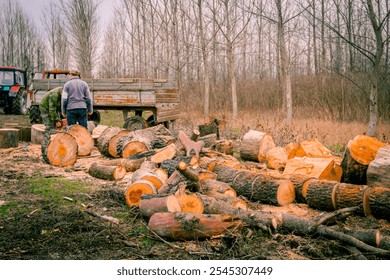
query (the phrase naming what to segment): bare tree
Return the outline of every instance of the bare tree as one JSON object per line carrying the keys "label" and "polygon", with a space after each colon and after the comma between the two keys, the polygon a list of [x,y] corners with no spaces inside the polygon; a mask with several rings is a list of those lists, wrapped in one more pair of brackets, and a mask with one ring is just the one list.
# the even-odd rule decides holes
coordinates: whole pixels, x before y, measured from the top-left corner
{"label": "bare tree", "polygon": [[71,45],[74,51],[74,56],[75,62],[80,71],[87,77],[91,77],[95,62],[98,48],[99,25],[98,8],[102,0],[97,1],[93,0],[60,0],[62,12],[64,13]]}

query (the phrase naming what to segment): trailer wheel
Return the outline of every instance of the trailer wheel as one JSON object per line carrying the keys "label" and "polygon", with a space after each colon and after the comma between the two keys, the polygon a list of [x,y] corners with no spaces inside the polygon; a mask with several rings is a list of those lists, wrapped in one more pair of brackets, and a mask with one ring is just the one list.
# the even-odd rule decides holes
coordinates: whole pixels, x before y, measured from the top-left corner
{"label": "trailer wheel", "polygon": [[29,110],[29,115],[30,123],[33,124],[38,124],[43,122],[41,117],[40,110],[38,105],[31,105],[30,109]]}
{"label": "trailer wheel", "polygon": [[94,122],[95,126],[99,125],[101,120],[101,116],[99,111],[95,110],[94,109],[92,114],[88,116],[88,120]]}
{"label": "trailer wheel", "polygon": [[134,116],[129,118],[125,121],[125,122],[123,127],[131,131],[143,129],[147,127],[148,127],[148,125],[145,119],[139,116]]}

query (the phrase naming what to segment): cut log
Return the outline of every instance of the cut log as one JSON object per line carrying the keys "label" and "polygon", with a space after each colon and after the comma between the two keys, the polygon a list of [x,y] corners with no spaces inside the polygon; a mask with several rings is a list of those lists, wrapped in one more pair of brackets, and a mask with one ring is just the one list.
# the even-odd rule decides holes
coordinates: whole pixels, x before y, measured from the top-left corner
{"label": "cut log", "polygon": [[0,148],[7,148],[18,147],[19,143],[19,129],[11,128],[1,128],[0,131]]}
{"label": "cut log", "polygon": [[191,137],[190,135],[190,140],[194,141],[196,142],[200,135],[200,131],[196,129],[195,128],[192,132]]}
{"label": "cut log", "polygon": [[11,128],[18,129],[19,131],[19,141],[30,142],[31,142],[31,126],[22,125],[18,123],[4,123],[3,126],[3,128]]}
{"label": "cut log", "polygon": [[136,159],[124,159],[120,158],[122,159],[117,159],[102,161],[99,162],[99,165],[114,166],[122,166],[125,168],[126,172],[133,172],[137,170],[141,167],[142,163],[145,162],[146,158]]}
{"label": "cut log", "polygon": [[297,174],[290,177],[289,178],[293,184],[295,188],[296,200],[299,203],[307,203],[306,198],[307,192],[307,188],[310,183],[314,180],[317,180],[313,177],[309,177],[299,174]]}
{"label": "cut log", "polygon": [[296,157],[288,160],[283,173],[284,176],[290,175],[301,174],[309,177],[313,177],[321,179],[330,179],[334,177],[334,168],[335,164],[333,158],[330,157],[326,158],[314,158],[306,157],[300,158]]}
{"label": "cut log", "polygon": [[93,177],[105,180],[121,180],[126,174],[126,169],[122,166],[114,166],[100,165],[99,163],[95,162],[90,166],[88,173]]}
{"label": "cut log", "polygon": [[381,230],[375,229],[356,230],[352,229],[344,229],[343,232],[369,245],[373,246],[387,250],[390,250],[390,243],[387,241],[389,240],[387,236],[383,236],[380,231]]}
{"label": "cut log", "polygon": [[157,213],[152,216],[149,221],[148,226],[155,233],[164,238],[168,238],[176,240],[193,240],[209,238],[215,236],[220,236],[224,234],[231,233],[242,227],[242,222],[231,216],[218,214],[210,215],[212,214],[203,214],[183,212],[179,212],[177,213]]}
{"label": "cut log", "polygon": [[113,137],[121,131],[125,130],[124,129],[119,127],[110,126],[105,129],[104,130],[97,139],[97,147],[100,153],[105,156],[110,157],[112,157],[109,150],[109,144],[112,137]]}
{"label": "cut log", "polygon": [[215,144],[215,150],[222,153],[229,155],[233,155],[233,149],[234,149],[233,145],[233,141],[231,140],[218,140]]}
{"label": "cut log", "polygon": [[155,163],[161,163],[165,160],[172,159],[176,156],[177,151],[176,146],[175,144],[171,144],[163,148],[156,150],[156,153],[152,156],[151,156],[150,160]]}
{"label": "cut log", "polygon": [[328,157],[332,157],[331,151],[328,149],[321,143],[315,138],[311,138],[313,139],[305,140],[299,143],[298,149],[296,150],[295,157],[310,157],[317,158]]}
{"label": "cut log", "polygon": [[236,192],[229,184],[212,179],[208,179],[206,180],[202,180],[201,183],[201,190],[203,194],[213,193],[216,192],[222,194],[226,196],[236,197],[237,196]]}
{"label": "cut log", "polygon": [[345,152],[342,160],[341,167],[343,170],[343,174],[340,182],[355,184],[367,185],[367,174],[366,174],[368,166],[375,157],[378,151],[384,144],[384,143],[372,137],[364,135],[357,135],[354,139],[349,141]]}
{"label": "cut log", "polygon": [[159,190],[163,184],[164,183],[160,177],[154,172],[150,170],[139,169],[135,171],[132,176],[132,182],[135,182],[141,180],[146,180],[152,183],[156,190]]}
{"label": "cut log", "polygon": [[[247,211],[249,208],[248,204],[245,201],[238,197],[227,196],[223,194],[215,192],[209,192],[206,194],[196,194],[202,199],[202,201],[204,196],[211,197],[215,198],[216,200],[221,201],[227,204],[231,207]],[[222,214],[224,213],[226,214],[223,209],[220,209],[220,212],[216,212],[213,214],[220,213]],[[212,214],[214,213],[209,212],[206,213],[208,213]],[[206,212],[206,210],[205,209],[205,214]]]}
{"label": "cut log", "polygon": [[306,196],[306,201],[309,207],[320,210],[327,211],[331,211],[335,210],[334,201],[334,187],[339,183],[335,181],[321,180],[313,180],[307,185]]}
{"label": "cut log", "polygon": [[176,138],[162,125],[157,125],[149,128],[138,130],[133,131],[121,137],[118,141],[117,148],[117,152],[119,157],[126,158],[134,154],[151,150],[163,148],[164,147],[175,142]]}
{"label": "cut log", "polygon": [[78,146],[75,137],[70,134],[66,132],[61,132],[50,136],[50,138],[45,138],[41,148],[43,158],[45,162],[54,166],[59,166],[64,167],[72,165],[77,161],[78,150]]}
{"label": "cut log", "polygon": [[288,159],[287,154],[285,148],[279,147],[275,147],[268,150],[266,158],[266,161],[268,168],[278,170],[284,170],[285,167]]}
{"label": "cut log", "polygon": [[343,183],[339,183],[335,185],[333,192],[333,204],[335,209],[339,209],[356,206],[361,206],[361,208],[358,212],[359,214],[363,214],[363,198],[364,192],[367,186],[363,185],[358,185]]}
{"label": "cut log", "polygon": [[372,160],[368,166],[367,173],[367,186],[381,186],[390,188],[390,144],[387,144],[379,148],[377,153],[373,161]]}
{"label": "cut log", "polygon": [[182,210],[178,200],[177,199],[174,195],[167,195],[169,196],[153,197],[146,199],[143,196],[142,198],[139,205],[140,212],[142,216],[146,218],[150,218],[153,214],[158,213],[171,212],[169,213],[176,212],[181,212]]}
{"label": "cut log", "polygon": [[139,205],[141,200],[141,196],[144,194],[156,194],[157,192],[156,188],[154,186],[150,181],[144,180],[140,180],[131,184],[126,190],[125,194],[125,198],[126,202],[130,207]]}
{"label": "cut log", "polygon": [[390,188],[380,187],[370,187],[365,190],[363,197],[363,206],[364,212],[366,216],[372,216],[378,219],[385,219],[390,221]]}
{"label": "cut log", "polygon": [[212,148],[214,149],[217,142],[217,135],[215,134],[210,134],[208,135],[202,136],[198,138],[198,142],[202,141],[204,143],[204,147],[207,148]]}
{"label": "cut log", "polygon": [[244,171],[220,164],[218,164],[218,165],[214,167],[214,172],[218,173],[217,174],[217,180],[228,184],[231,185],[237,175]]}
{"label": "cut log", "polygon": [[284,147],[286,151],[288,159],[290,159],[296,157],[296,153],[299,147],[299,144],[297,143],[290,143],[288,144]]}
{"label": "cut log", "polygon": [[87,129],[83,126],[78,124],[76,124],[68,127],[67,127],[65,131],[72,135],[75,138],[78,145],[78,156],[85,156],[90,155],[92,150],[94,146],[94,140],[93,140],[91,135]]}
{"label": "cut log", "polygon": [[185,181],[187,179],[177,170],[175,170],[164,183],[158,191],[158,193],[175,193],[180,183]]}
{"label": "cut log", "polygon": [[131,133],[131,131],[126,129],[123,129],[116,134],[110,138],[108,145],[108,155],[106,156],[110,156],[114,158],[118,158],[119,156],[117,150],[117,146],[120,139],[124,136],[130,133]]}
{"label": "cut log", "polygon": [[219,128],[220,120],[215,119],[203,124],[198,126],[200,134],[200,137],[208,135],[215,134],[218,140],[219,140]]}
{"label": "cut log", "polygon": [[96,146],[98,146],[98,140],[100,136],[104,131],[104,130],[108,128],[110,126],[102,125],[97,125],[93,130],[91,136],[92,134],[92,137]]}
{"label": "cut log", "polygon": [[241,142],[240,156],[242,160],[247,160],[251,161],[264,162],[266,161],[266,155],[269,149],[273,148],[276,146],[273,140],[271,135],[257,131],[251,130],[245,134]]}
{"label": "cut log", "polygon": [[41,145],[43,143],[45,131],[45,125],[43,124],[33,124],[31,127],[31,140],[32,144],[37,144]]}
{"label": "cut log", "polygon": [[202,200],[195,194],[188,194],[184,192],[180,191],[174,195],[177,199],[180,205],[182,213],[183,212],[187,212],[198,213],[200,214],[204,212],[204,205]]}

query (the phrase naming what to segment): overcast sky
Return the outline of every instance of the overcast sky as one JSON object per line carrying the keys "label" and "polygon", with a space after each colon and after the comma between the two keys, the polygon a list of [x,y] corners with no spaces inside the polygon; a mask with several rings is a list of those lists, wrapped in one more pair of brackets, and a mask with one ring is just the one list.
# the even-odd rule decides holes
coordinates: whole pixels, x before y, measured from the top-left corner
{"label": "overcast sky", "polygon": [[[11,0],[14,1],[18,1],[23,8],[23,10],[33,18],[35,22],[37,27],[40,28],[41,26],[41,19],[44,15],[44,11],[45,7],[48,7],[51,2],[58,2],[58,0]],[[113,12],[115,4],[119,0],[99,0],[103,2],[99,5],[99,11],[102,18],[101,24],[108,24]],[[0,0],[1,5],[9,0]]]}

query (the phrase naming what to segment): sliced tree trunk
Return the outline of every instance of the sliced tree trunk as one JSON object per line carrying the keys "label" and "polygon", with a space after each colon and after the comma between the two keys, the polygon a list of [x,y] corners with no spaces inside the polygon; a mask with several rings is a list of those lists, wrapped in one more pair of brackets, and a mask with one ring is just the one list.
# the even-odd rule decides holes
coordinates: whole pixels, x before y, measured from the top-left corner
{"label": "sliced tree trunk", "polygon": [[153,214],[158,213],[171,212],[169,213],[176,212],[181,212],[182,210],[178,200],[177,199],[174,195],[167,195],[163,196],[146,198],[143,195],[140,202],[139,207],[141,215],[146,218],[150,218]]}
{"label": "sliced tree trunk", "polygon": [[122,159],[114,159],[110,160],[102,161],[99,162],[99,165],[114,166],[123,166],[126,170],[126,172],[133,172],[139,169],[144,161],[145,163],[146,158],[136,159],[126,159],[120,158]]}
{"label": "sliced tree trunk", "polygon": [[268,150],[266,158],[266,161],[268,168],[278,170],[284,170],[285,167],[288,159],[286,150],[282,147],[275,147]]}
{"label": "sliced tree trunk", "polygon": [[119,127],[115,127],[111,126],[112,127],[107,127],[100,135],[97,139],[97,147],[100,153],[105,156],[109,157],[113,157],[112,156],[109,150],[110,139],[120,132],[124,130],[124,129]]}
{"label": "sliced tree trunk", "polygon": [[216,192],[222,194],[226,196],[236,197],[237,196],[236,192],[229,184],[215,180],[216,179],[208,179],[206,180],[202,180],[201,183],[201,191],[203,194],[214,193]]}
{"label": "sliced tree trunk", "polygon": [[132,132],[129,130],[123,129],[116,134],[110,138],[108,145],[108,152],[107,156],[110,156],[114,158],[118,158],[119,156],[117,150],[117,146],[120,139],[124,136]]}
{"label": "sliced tree trunk", "polygon": [[363,214],[363,197],[365,190],[368,187],[365,185],[358,185],[343,183],[339,183],[335,185],[333,192],[333,204],[335,209],[339,209],[356,206],[362,206],[358,213]]}
{"label": "sliced tree trunk", "polygon": [[305,157],[301,158],[297,157],[288,160],[283,173],[284,176],[291,176],[296,174],[300,174],[305,176],[318,178],[321,179],[330,179],[334,177],[333,172],[334,166],[335,164],[333,158],[330,157],[326,158],[315,158]]}
{"label": "sliced tree trunk", "polygon": [[134,154],[151,150],[163,148],[164,147],[175,142],[176,138],[162,125],[156,126],[144,129],[132,131],[131,133],[127,134],[119,139],[117,146],[117,150],[119,157],[126,158]]}
{"label": "sliced tree trunk", "polygon": [[209,238],[215,236],[220,236],[224,234],[230,233],[242,228],[242,222],[231,216],[219,214],[213,214],[215,215],[207,214],[208,215],[203,214],[184,212],[178,212],[176,213],[157,213],[152,216],[149,221],[148,226],[155,233],[164,238],[168,238],[176,240],[193,240]]}
{"label": "sliced tree trunk", "polygon": [[298,148],[295,153],[295,157],[310,157],[317,158],[328,157],[332,157],[331,151],[328,149],[321,143],[315,138],[311,138],[313,139],[305,140],[299,143]]}
{"label": "sliced tree trunk", "polygon": [[363,198],[363,206],[364,212],[366,216],[372,216],[378,219],[385,219],[390,221],[390,188],[380,187],[370,187],[365,190]]}
{"label": "sliced tree trunk", "polygon": [[150,181],[144,180],[140,180],[131,184],[126,190],[125,194],[125,198],[126,202],[130,207],[139,205],[141,200],[141,196],[145,194],[156,194],[157,192],[156,188],[154,186]]}
{"label": "sliced tree trunk", "polygon": [[204,147],[207,148],[212,148],[214,149],[217,142],[217,135],[215,134],[211,134],[203,136],[202,136],[198,138],[199,143],[201,140],[204,144]]}
{"label": "sliced tree trunk", "polygon": [[204,212],[204,204],[202,200],[195,194],[188,194],[183,191],[184,190],[179,190],[175,195],[179,203],[182,210],[182,212],[187,212],[198,213],[200,214]]}
{"label": "sliced tree trunk", "polygon": [[19,143],[19,129],[11,128],[1,128],[0,131],[0,148],[7,148],[18,147]]}
{"label": "sliced tree trunk", "polygon": [[32,144],[37,144],[41,145],[43,143],[45,131],[45,125],[43,124],[33,124],[31,127],[31,140]]}
{"label": "sliced tree trunk", "polygon": [[377,247],[382,249],[389,250],[390,250],[390,237],[388,236],[383,236],[379,229],[368,229],[360,230],[348,229],[344,229],[343,232],[369,245]]}
{"label": "sliced tree trunk", "polygon": [[343,171],[341,182],[356,184],[367,185],[367,174],[366,174],[368,166],[375,157],[378,151],[384,144],[384,143],[372,137],[364,135],[357,135],[354,139],[349,141],[341,163],[341,167]]}
{"label": "sliced tree trunk", "polygon": [[166,178],[162,178],[155,170],[147,169],[142,168],[142,165],[141,168],[135,171],[132,176],[132,182],[135,182],[141,180],[145,180],[151,182],[157,191],[160,189],[164,182],[163,180],[165,179],[166,181]]}
{"label": "sliced tree trunk", "polygon": [[295,188],[296,200],[299,203],[307,203],[306,198],[307,192],[307,188],[310,183],[314,180],[318,180],[313,177],[309,177],[299,174],[297,174],[292,176],[291,175],[290,179],[293,184]]}
{"label": "sliced tree trunk", "polygon": [[284,147],[286,151],[288,159],[290,159],[296,157],[296,153],[299,147],[299,143],[290,143],[288,144]]}
{"label": "sliced tree trunk", "polygon": [[172,159],[176,156],[177,152],[177,150],[176,145],[172,143],[172,144],[169,145],[160,149],[156,150],[156,153],[152,156],[151,156],[150,160],[155,163],[161,163],[165,160]]}
{"label": "sliced tree trunk", "polygon": [[331,211],[335,210],[333,195],[334,195],[333,191],[335,186],[338,182],[334,181],[322,180],[313,180],[308,184],[306,192],[306,201],[309,207],[320,210],[327,211]]}
{"label": "sliced tree trunk", "polygon": [[105,180],[121,180],[126,174],[126,169],[122,166],[114,166],[100,165],[99,163],[95,162],[90,166],[88,173],[93,177]]}
{"label": "sliced tree trunk", "polygon": [[245,134],[241,142],[240,155],[242,160],[246,160],[260,162],[265,162],[267,153],[269,149],[276,147],[271,135],[257,131],[251,130]]}
{"label": "sliced tree trunk", "polygon": [[[214,199],[218,201],[223,202],[231,208],[231,207],[247,211],[249,208],[248,204],[243,200],[241,198],[229,196],[226,196],[220,193],[215,192],[215,193],[210,192],[206,194],[197,194],[202,200],[204,204],[206,199],[215,198],[210,201],[214,201]],[[224,212],[224,209],[219,209],[220,212],[216,212],[213,214],[219,213],[223,214],[227,214],[227,212]],[[212,214],[210,211],[205,209],[205,213],[209,213]]]}
{"label": "sliced tree trunk", "polygon": [[187,179],[177,170],[175,170],[164,183],[158,191],[158,193],[164,194],[167,193],[174,193],[176,192],[178,188],[180,183],[185,181]]}
{"label": "sliced tree trunk", "polygon": [[377,153],[373,161],[371,161],[368,167],[367,172],[367,186],[379,186],[386,187],[390,188],[390,144],[387,144],[379,148]]}
{"label": "sliced tree trunk", "polygon": [[223,182],[224,182],[230,185],[232,184],[236,176],[242,172],[244,172],[242,170],[233,168],[232,167],[221,164],[219,164],[215,166],[213,170],[217,173],[217,180]]}
{"label": "sliced tree trunk", "polygon": [[67,127],[65,131],[72,135],[75,138],[78,145],[78,156],[85,156],[90,155],[94,146],[94,141],[91,135],[87,129],[85,127],[78,124],[75,124],[68,127]]}
{"label": "sliced tree trunk", "polygon": [[65,167],[72,165],[77,161],[78,151],[78,146],[75,137],[70,134],[66,132],[60,132],[53,135],[49,138],[45,138],[41,148],[43,158],[45,162],[54,166],[58,166]]}

